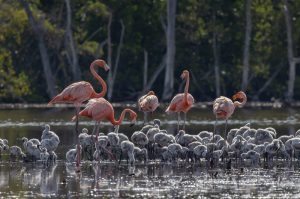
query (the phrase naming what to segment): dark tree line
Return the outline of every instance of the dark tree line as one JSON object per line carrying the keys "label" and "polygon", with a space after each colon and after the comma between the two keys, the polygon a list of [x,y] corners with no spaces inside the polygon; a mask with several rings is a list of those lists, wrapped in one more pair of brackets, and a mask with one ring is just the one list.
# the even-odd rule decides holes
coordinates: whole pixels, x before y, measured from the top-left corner
{"label": "dark tree line", "polygon": [[91,81],[96,89],[98,84],[92,77],[89,71],[89,65],[95,58],[105,59],[112,69],[107,73],[98,71],[107,81],[108,89],[107,98],[114,101],[134,100],[149,90],[154,90],[162,100],[167,101],[177,92],[182,90],[182,81],[179,76],[183,69],[188,69],[191,74],[191,82],[190,91],[198,101],[209,101],[220,95],[231,95],[238,90],[245,90],[251,100],[270,100],[277,99],[289,102],[300,99],[300,73],[297,67],[300,61],[299,55],[300,23],[300,1],[278,0],[236,0],[232,1],[214,0],[188,0],[184,1],[170,0],[148,0],[144,1],[134,0],[63,0],[50,0],[46,1],[32,0],[0,0],[0,97],[2,102],[46,102],[70,83],[80,80]]}

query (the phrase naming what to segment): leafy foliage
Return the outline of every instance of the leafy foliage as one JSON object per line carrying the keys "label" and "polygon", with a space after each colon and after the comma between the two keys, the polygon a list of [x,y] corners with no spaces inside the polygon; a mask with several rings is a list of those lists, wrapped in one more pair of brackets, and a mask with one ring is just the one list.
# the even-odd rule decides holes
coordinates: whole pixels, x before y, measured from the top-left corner
{"label": "leafy foliage", "polygon": [[[121,52],[119,69],[114,87],[113,101],[135,100],[143,89],[143,78],[144,50],[147,50],[149,57],[148,81],[157,69],[166,51],[166,41],[164,27],[166,20],[166,1],[156,0],[141,1],[137,0],[91,0],[87,1],[75,0],[71,1],[72,20],[72,29],[78,55],[80,68],[83,74],[82,79],[93,83],[96,87],[97,83],[89,73],[89,65],[91,61],[97,58],[107,59],[107,50],[108,16],[112,14],[111,36],[112,40],[112,65],[114,65],[121,29],[120,20],[124,22],[125,28],[124,45]],[[179,89],[183,87],[179,75],[183,69],[190,69],[192,76],[191,87],[190,91],[198,101],[209,100],[215,98],[215,93],[213,65],[214,61],[212,45],[213,31],[216,31],[220,57],[221,93],[229,96],[240,88],[245,30],[245,1],[239,0],[188,0],[178,1],[176,20],[176,50],[175,87]],[[25,101],[30,102],[47,102],[48,98],[37,40],[28,21],[24,8],[16,1],[0,0],[0,100],[7,102]],[[280,70],[268,88],[259,97],[263,100],[274,98],[283,99],[287,86],[287,73],[288,69],[287,54],[286,33],[282,1],[268,1],[253,0],[251,5],[252,17],[252,34],[250,48],[250,83],[247,91],[250,97],[254,95],[276,71]],[[32,0],[27,0],[35,17],[43,23],[43,36],[45,40],[51,63],[51,69],[55,77],[55,84],[59,91],[72,82],[71,71],[68,64],[65,41],[66,19],[66,8],[65,1],[55,0],[46,1]],[[295,56],[299,54],[300,23],[299,1],[291,1],[290,6],[293,28],[293,33]],[[164,74],[163,70],[153,85],[153,89],[159,96],[162,92]],[[300,73],[298,69],[296,79],[295,98],[300,99],[299,83]],[[99,70],[99,72],[105,79],[108,75]]]}

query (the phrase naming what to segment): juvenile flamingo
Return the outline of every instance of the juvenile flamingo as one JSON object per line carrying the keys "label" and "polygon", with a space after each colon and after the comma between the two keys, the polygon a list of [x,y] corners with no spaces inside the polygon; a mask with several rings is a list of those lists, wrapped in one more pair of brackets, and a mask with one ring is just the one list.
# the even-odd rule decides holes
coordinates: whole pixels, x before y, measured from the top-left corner
{"label": "juvenile flamingo", "polygon": [[144,112],[144,123],[148,122],[147,121],[147,113],[150,112],[154,112],[159,105],[158,99],[154,92],[155,91],[149,91],[148,93],[140,98],[139,98],[138,102],[139,110]]}
{"label": "juvenile flamingo", "polygon": [[179,124],[180,116],[180,112],[184,112],[184,124],[183,129],[185,129],[186,115],[194,103],[194,99],[192,95],[189,92],[188,94],[189,84],[189,72],[186,70],[184,70],[181,75],[181,78],[187,81],[185,86],[184,93],[180,93],[175,96],[174,97],[171,102],[167,109],[166,108],[166,113],[174,112],[177,113],[178,117],[177,127],[177,131],[179,131]]}
{"label": "juvenile flamingo", "polygon": [[[76,111],[75,109],[75,112],[77,116],[80,110],[80,106],[83,102],[88,100],[92,98],[99,98],[105,96],[105,95],[107,91],[107,86],[104,80],[97,74],[95,70],[95,66],[97,65],[107,71],[110,69],[109,67],[104,60],[96,59],[98,60],[93,61],[90,66],[90,70],[92,74],[100,83],[102,87],[102,91],[100,93],[96,93],[92,86],[89,82],[83,81],[81,81],[73,83],[65,88],[62,92],[53,98],[48,104],[49,105],[57,103],[70,103],[74,104]],[[76,117],[76,125],[75,129],[78,137],[79,133],[78,132],[78,117]],[[78,156],[79,159],[77,160],[76,165],[78,167],[80,163],[80,156]],[[79,152],[80,151],[79,142],[78,140],[77,147],[77,151]]]}
{"label": "juvenile flamingo", "polygon": [[227,127],[227,122],[228,118],[232,115],[236,107],[243,107],[247,100],[246,94],[242,91],[240,91],[234,95],[232,96],[233,101],[230,99],[226,97],[222,96],[216,99],[215,100],[213,103],[213,113],[215,114],[216,118],[214,127],[213,138],[215,133],[217,122],[218,119],[226,119],[225,132],[226,135]]}

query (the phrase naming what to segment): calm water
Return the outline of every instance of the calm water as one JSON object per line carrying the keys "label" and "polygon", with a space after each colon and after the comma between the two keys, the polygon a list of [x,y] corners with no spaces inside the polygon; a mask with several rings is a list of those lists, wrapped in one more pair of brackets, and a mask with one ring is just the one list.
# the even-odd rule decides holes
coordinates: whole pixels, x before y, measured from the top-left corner
{"label": "calm water", "polygon": [[[87,162],[83,163],[81,174],[76,174],[73,165],[66,165],[64,159],[66,150],[74,146],[76,138],[74,131],[74,123],[70,121],[75,111],[70,108],[50,108],[46,109],[36,109],[0,110],[0,137],[8,139],[10,145],[17,145],[21,146],[21,142],[18,138],[25,136],[29,138],[40,138],[44,124],[50,124],[52,129],[60,136],[61,143],[57,151],[59,160],[56,165],[46,168],[39,163],[9,163],[5,154],[0,163],[0,197],[74,197],[79,198],[91,196],[120,198],[127,197],[134,197],[143,198],[148,197],[165,198],[202,196],[203,197],[235,197],[240,198],[259,197],[300,197],[300,174],[298,165],[290,167],[275,167],[268,169],[253,169],[247,168],[243,170],[235,169],[229,172],[223,169],[214,170],[206,169],[205,165],[194,165],[181,163],[176,165],[152,163],[148,165],[137,165],[131,168],[124,164],[117,166],[110,163],[95,165]],[[228,128],[238,127],[248,123],[255,128],[272,126],[276,129],[278,134],[291,134],[300,128],[300,120],[299,109],[239,109],[229,121]],[[214,118],[210,107],[205,108],[195,107],[188,115],[187,133],[195,134],[202,130],[213,130]],[[152,118],[160,118],[162,122],[162,128],[175,133],[177,115],[166,115],[160,110],[148,117]],[[120,127],[120,132],[130,135],[136,130],[141,129],[143,115],[139,115],[139,123],[130,129],[128,121]],[[92,131],[94,123],[87,119],[82,118],[80,122],[80,128],[85,127]],[[106,133],[113,130],[112,126],[107,123],[102,123],[101,131]],[[218,121],[219,132],[224,132],[224,121]],[[121,109],[119,108],[115,114],[119,117]],[[134,176],[127,175],[134,172]]]}

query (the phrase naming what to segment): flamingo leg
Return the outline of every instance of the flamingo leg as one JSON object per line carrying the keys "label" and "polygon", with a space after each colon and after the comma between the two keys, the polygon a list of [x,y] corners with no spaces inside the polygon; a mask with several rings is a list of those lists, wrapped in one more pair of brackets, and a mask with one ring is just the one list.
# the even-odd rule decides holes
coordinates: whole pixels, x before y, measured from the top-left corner
{"label": "flamingo leg", "polygon": [[92,135],[96,134],[95,133],[98,122],[96,120],[93,128]]}
{"label": "flamingo leg", "polygon": [[184,121],[183,128],[185,131],[185,126],[187,117],[187,113],[185,111],[184,113]]}
{"label": "flamingo leg", "polygon": [[177,115],[177,132],[179,132],[180,118],[180,112],[178,112]]}
{"label": "flamingo leg", "polygon": [[79,133],[78,128],[79,122],[79,118],[78,120],[79,114],[79,107],[76,106],[75,109],[76,113],[75,111],[76,117],[75,130],[78,137]]}
{"label": "flamingo leg", "polygon": [[115,127],[114,133],[118,134],[119,128],[121,126],[118,125],[116,126]]}
{"label": "flamingo leg", "polygon": [[218,119],[216,117],[215,121],[213,135],[213,140],[214,138],[215,133],[216,135],[216,131],[217,123]]}
{"label": "flamingo leg", "polygon": [[227,139],[227,130],[228,120],[226,118],[225,126],[224,137],[225,135]]}
{"label": "flamingo leg", "polygon": [[111,160],[116,160],[115,156],[113,155],[111,151],[110,151],[104,147],[101,146],[101,147],[103,150],[104,151],[107,153]]}
{"label": "flamingo leg", "polygon": [[[218,122],[217,117],[215,121],[213,135],[212,142],[214,142],[214,137],[216,132],[217,122],[217,120]],[[214,147],[213,145],[212,152],[214,152]]]}
{"label": "flamingo leg", "polygon": [[77,139],[77,155],[76,162],[77,172],[80,172],[80,165],[81,159],[80,148],[79,137],[78,139],[79,133],[78,129],[79,119],[78,120],[80,108],[79,106],[75,106],[76,112],[76,123],[75,127]]}
{"label": "flamingo leg", "polygon": [[100,122],[101,121],[98,121],[96,129],[96,141],[98,141],[99,134]]}
{"label": "flamingo leg", "polygon": [[144,126],[147,122],[147,112],[144,112]]}

